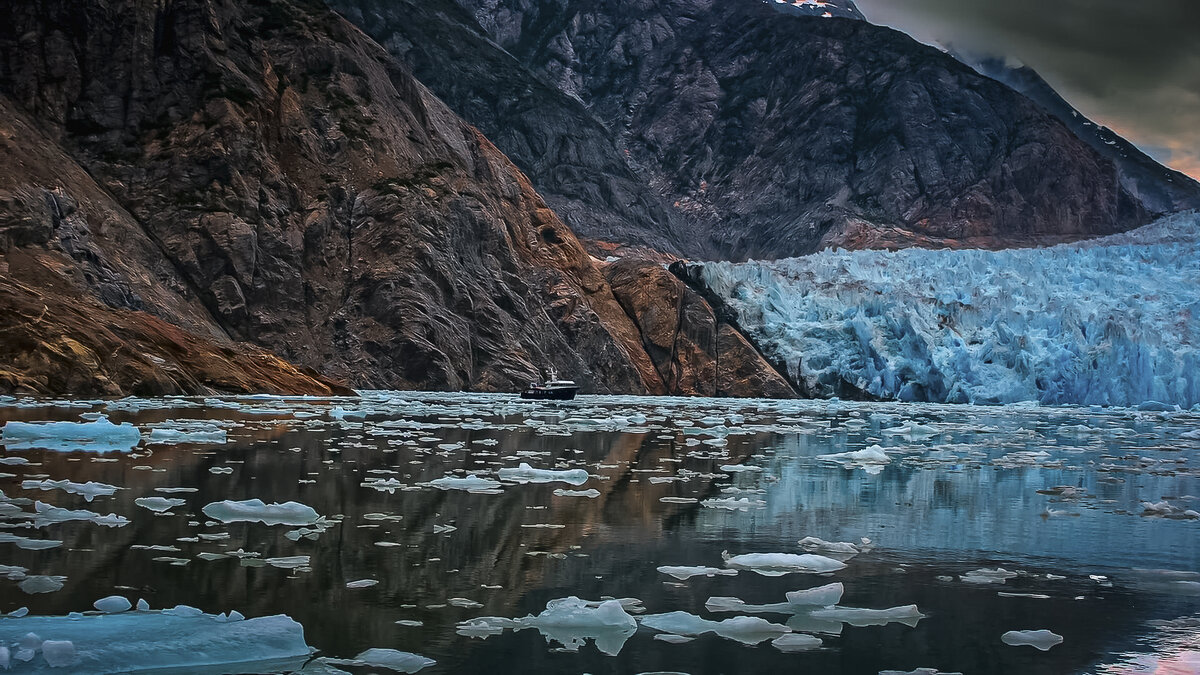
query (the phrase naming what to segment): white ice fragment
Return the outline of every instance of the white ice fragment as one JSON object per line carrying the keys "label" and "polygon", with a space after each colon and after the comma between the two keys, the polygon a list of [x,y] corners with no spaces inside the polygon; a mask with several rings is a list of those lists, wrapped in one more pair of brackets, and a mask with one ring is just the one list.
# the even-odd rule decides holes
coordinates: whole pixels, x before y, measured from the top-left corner
{"label": "white ice fragment", "polygon": [[185,618],[197,617],[203,615],[202,610],[188,605],[176,605],[174,608],[163,610],[161,614]]}
{"label": "white ice fragment", "polygon": [[793,605],[828,607],[835,605],[840,601],[844,591],[844,586],[841,582],[837,582],[814,588],[786,593],[787,601]]}
{"label": "white ice fragment", "polygon": [[764,468],[751,465],[730,465],[723,465],[719,467],[720,471],[729,473],[748,472],[762,472]]}
{"label": "white ice fragment", "polygon": [[241,501],[227,500],[208,504],[202,510],[204,514],[223,523],[238,522],[259,522],[269,525],[287,525],[294,526],[311,525],[320,518],[312,507],[294,501],[266,504],[260,498]]}
{"label": "white ice fragment", "polygon": [[485,491],[491,491],[501,487],[502,483],[498,481],[490,479],[478,477],[474,475],[469,475],[463,478],[451,476],[446,476],[429,482],[429,485],[444,490]]}
{"label": "white ice fragment", "polygon": [[336,666],[341,665],[371,668],[382,668],[408,674],[416,673],[426,667],[436,664],[435,660],[415,654],[392,649],[378,648],[372,648],[362,652],[353,659],[337,659],[329,658],[323,659],[324,663]]}
{"label": "white ice fragment", "polygon": [[766,506],[766,502],[762,500],[747,498],[749,497],[739,498],[728,497],[726,498],[712,498],[704,500],[700,502],[703,507],[730,510],[737,510],[746,511],[753,508],[754,509],[762,508]]}
{"label": "white ice fragment", "polygon": [[852,556],[860,553],[860,547],[855,544],[847,542],[831,542],[815,537],[810,536],[801,539],[798,543],[801,548],[807,551]]}
{"label": "white ice fragment", "polygon": [[601,493],[597,489],[578,490],[560,489],[562,488],[553,490],[554,496],[567,497],[576,497],[595,498],[599,497]]}
{"label": "white ice fragment", "polygon": [[311,561],[311,557],[307,555],[299,555],[295,556],[291,556],[268,558],[264,560],[267,565],[281,569],[294,569],[305,568],[309,566]]}
{"label": "white ice fragment", "polygon": [[373,587],[379,583],[379,581],[374,579],[364,579],[348,582],[344,585],[348,589],[357,589]]}
{"label": "white ice fragment", "polygon": [[1046,651],[1063,642],[1063,637],[1048,630],[1034,630],[1008,631],[1002,635],[1001,640],[1011,646],[1031,646],[1042,651]]}
{"label": "white ice fragment", "polygon": [[827,557],[814,554],[758,553],[731,556],[724,551],[722,555],[726,566],[732,569],[750,570],[765,576],[780,576],[791,573],[825,574],[835,572],[846,568],[846,563]]}
{"label": "white ice fragment", "polygon": [[112,495],[120,488],[111,485],[90,481],[86,483],[77,483],[66,480],[54,480],[44,479],[42,480],[26,480],[21,483],[21,488],[27,490],[39,489],[44,491],[55,489],[59,489],[70,494],[81,494],[87,502],[91,502],[95,497]]}
{"label": "white ice fragment", "polygon": [[659,631],[678,635],[695,636],[710,632],[726,638],[747,644],[756,644],[768,640],[772,640],[791,632],[790,628],[779,624],[775,624],[758,617],[742,616],[729,618],[722,621],[711,621],[686,612],[675,611],[668,613],[644,616],[641,620],[642,625]]}
{"label": "white ice fragment", "polygon": [[772,646],[781,651],[789,653],[809,650],[821,647],[823,643],[821,639],[814,636],[798,633],[791,633],[782,635],[771,642]]}
{"label": "white ice fragment", "polygon": [[884,466],[890,463],[891,459],[881,447],[876,444],[862,450],[831,454],[818,455],[817,460],[839,463],[848,468],[862,468],[869,474],[877,474],[882,472]]}
{"label": "white ice fragment", "polygon": [[196,421],[175,421],[161,424],[171,426],[155,426],[151,431],[147,441],[147,445],[184,444],[225,444],[227,440],[227,432],[222,428],[214,424]]}
{"label": "white ice fragment", "polygon": [[991,569],[987,568],[974,570],[960,576],[960,580],[965,583],[976,584],[1004,584],[1007,579],[1015,578],[1019,574],[1000,568]]}
{"label": "white ice fragment", "polygon": [[812,618],[829,621],[840,621],[853,626],[865,626],[882,625],[895,622],[913,626],[924,616],[915,604],[880,610],[844,607],[835,607],[815,610],[810,613]]}
{"label": "white ice fragment", "polygon": [[150,606],[148,602],[143,599],[139,599],[136,604],[136,610],[142,612],[150,610]]}
{"label": "white ice fragment", "polygon": [[[22,639],[22,634],[30,630],[50,638],[43,642],[38,638],[37,645],[49,667],[69,666],[68,672],[89,673],[164,672],[198,673],[295,671],[301,669],[312,650],[305,644],[302,626],[289,618],[281,615],[220,624],[210,615],[179,616],[165,612],[129,612],[119,614],[88,616],[29,616],[18,621],[0,621],[0,644],[10,645]],[[30,660],[38,650],[30,649]]]}
{"label": "white ice fragment", "polygon": [[79,660],[73,641],[67,640],[47,640],[42,643],[41,647],[43,658],[48,666],[52,668],[58,668],[71,666],[77,664]]}
{"label": "white ice fragment", "polygon": [[682,580],[686,580],[695,576],[704,576],[708,577],[721,576],[736,576],[739,570],[733,569],[728,569],[700,566],[659,566],[656,571]]}
{"label": "white ice fragment", "polygon": [[518,468],[503,468],[498,471],[498,476],[503,480],[521,483],[538,483],[563,482],[573,485],[581,485],[587,482],[589,478],[588,472],[582,469],[560,470],[535,469],[526,463],[521,463]]}
{"label": "white ice fragment", "polygon": [[63,588],[66,577],[62,576],[42,575],[31,575],[26,577],[18,583],[18,588],[28,594],[38,594],[55,592]]}
{"label": "white ice fragment", "polygon": [[128,611],[132,606],[129,600],[123,596],[113,595],[95,601],[93,605],[96,609],[106,614],[113,614]]}
{"label": "white ice fragment", "polygon": [[156,512],[164,512],[187,503],[184,499],[156,497],[145,497],[134,499],[136,505],[150,510]]}
{"label": "white ice fragment", "polygon": [[93,422],[7,422],[0,433],[0,441],[9,449],[42,448],[64,452],[78,450],[101,453],[131,451],[141,440],[140,431],[130,423],[113,424],[104,416]]}

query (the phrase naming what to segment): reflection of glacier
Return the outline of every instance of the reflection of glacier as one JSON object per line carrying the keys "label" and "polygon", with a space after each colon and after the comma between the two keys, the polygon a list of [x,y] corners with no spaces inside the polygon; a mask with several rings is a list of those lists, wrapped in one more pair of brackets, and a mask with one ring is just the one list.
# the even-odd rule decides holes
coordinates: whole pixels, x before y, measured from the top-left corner
{"label": "reflection of glacier", "polygon": [[989,403],[1026,402],[1130,405],[1152,400],[1192,406],[1200,399],[1200,213],[1175,216],[1136,232],[1083,244],[1011,251],[827,251],[806,257],[772,262],[703,264],[701,279],[736,312],[741,323],[770,357],[785,364],[791,376],[816,396],[830,396],[850,388],[886,399]]}

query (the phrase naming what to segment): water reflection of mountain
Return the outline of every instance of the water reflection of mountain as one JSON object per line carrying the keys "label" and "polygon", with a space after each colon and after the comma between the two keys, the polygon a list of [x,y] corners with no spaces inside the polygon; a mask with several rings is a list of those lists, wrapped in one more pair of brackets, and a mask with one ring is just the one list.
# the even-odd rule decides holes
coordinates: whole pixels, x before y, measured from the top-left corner
{"label": "water reflection of mountain", "polygon": [[[235,442],[221,448],[167,448],[112,463],[53,453],[22,453],[44,465],[26,470],[78,481],[95,480],[129,488],[91,503],[60,492],[22,494],[67,507],[128,515],[134,522],[116,530],[81,522],[50,526],[44,533],[67,541],[64,549],[44,551],[2,550],[3,562],[69,578],[61,592],[29,597],[0,581],[0,611],[27,604],[37,613],[66,613],[127,585],[157,608],[185,602],[213,612],[236,608],[250,616],[285,612],[305,625],[311,644],[345,657],[368,647],[391,647],[435,656],[444,672],[484,669],[499,659],[513,659],[502,669],[618,672],[660,669],[700,672],[793,668],[796,662],[768,647],[752,650],[705,637],[688,650],[636,635],[617,658],[602,657],[589,647],[577,656],[554,653],[534,630],[471,642],[454,634],[455,622],[478,615],[519,616],[540,611],[548,599],[567,596],[639,596],[652,611],[688,610],[700,614],[709,595],[733,595],[751,602],[778,602],[786,592],[826,581],[800,576],[770,579],[751,574],[677,584],[654,570],[659,565],[720,565],[720,552],[793,551],[800,536],[849,541],[868,535],[881,547],[836,576],[847,584],[845,604],[876,608],[915,603],[931,615],[918,625],[845,630],[833,650],[805,657],[818,671],[875,672],[870,669],[932,665],[972,672],[1071,672],[1138,631],[1139,622],[1196,604],[1152,589],[1099,589],[1085,574],[1136,565],[1187,567],[1200,559],[1195,538],[1178,534],[1193,523],[1108,513],[1169,492],[1200,492],[1193,477],[1122,473],[1123,483],[1102,483],[1090,463],[1107,445],[1079,455],[1045,434],[978,437],[957,430],[951,439],[980,454],[972,461],[917,466],[900,455],[877,477],[813,460],[813,456],[863,446],[885,421],[847,430],[815,417],[788,423],[795,433],[731,435],[725,460],[696,460],[682,433],[577,432],[568,436],[540,435],[517,420],[501,419],[499,428],[463,429],[462,419],[429,417],[427,428],[316,422],[306,431],[294,420],[259,420],[233,434]],[[553,496],[556,485],[506,486],[501,494],[469,494],[424,488],[387,493],[361,485],[374,477],[413,486],[453,471],[513,466],[519,459],[541,467],[587,465],[599,498]],[[193,527],[187,524],[209,500],[257,498],[272,501],[297,500],[342,521],[314,541],[285,539],[286,527],[238,524]],[[994,588],[972,588],[935,577],[998,564],[1071,576],[1050,590],[1052,601],[1001,599]],[[992,645],[1001,631],[1035,625],[1070,628],[1065,646],[1037,659]],[[997,468],[986,463],[995,456],[1053,441],[1056,455],[1083,469]],[[240,549],[268,556],[311,555],[312,571],[290,572],[269,567],[244,567],[235,559],[203,561],[197,553]],[[660,502],[661,497],[711,498],[731,483],[768,506],[743,512]],[[132,500],[171,485],[197,487],[177,516],[153,516]],[[707,473],[724,464],[759,464],[765,471],[657,484],[681,468]],[[1095,496],[1074,504],[1057,502],[1035,490],[1067,483]],[[227,542],[179,542],[198,533],[229,532]],[[176,545],[179,553],[130,550],[130,544]],[[478,601],[482,608],[440,607],[454,597]],[[346,589],[344,583],[368,577],[381,581],[369,589]],[[1084,513],[1078,517],[1040,517],[1046,507]],[[151,561],[160,555],[190,559],[186,567]],[[424,621],[420,628],[396,626],[400,618]],[[229,475],[208,472],[216,465],[233,469]],[[434,535],[434,525],[458,529]],[[402,516],[394,522],[368,513]]]}

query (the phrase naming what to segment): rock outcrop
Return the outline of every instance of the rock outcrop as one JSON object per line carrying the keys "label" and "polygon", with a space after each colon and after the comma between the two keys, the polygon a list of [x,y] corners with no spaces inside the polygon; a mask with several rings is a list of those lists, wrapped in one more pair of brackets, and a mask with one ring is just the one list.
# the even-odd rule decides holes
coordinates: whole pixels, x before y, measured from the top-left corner
{"label": "rock outcrop", "polygon": [[1044,244],[1114,232],[1145,224],[1153,214],[1119,180],[1116,168],[1037,104],[938,51],[895,31],[857,20],[781,14],[760,0],[680,0],[579,3],[562,0],[456,0],[472,12],[493,39],[543,79],[585,103],[618,139],[618,144],[687,222],[686,253],[694,257],[733,259],[788,257],[829,245],[853,245],[878,239],[858,232],[861,226],[886,230],[885,247],[920,244],[999,247]]}
{"label": "rock outcrop", "polygon": [[646,350],[668,390],[677,395],[788,398],[796,397],[797,393],[788,381],[766,361],[732,324],[717,315],[712,306],[679,278],[661,265],[631,258],[608,265],[606,275],[618,300],[638,327]]}
{"label": "rock outcrop", "polygon": [[247,340],[289,360],[364,387],[503,390],[516,388],[537,375],[539,366],[554,365],[592,391],[665,392],[634,328],[592,259],[517,169],[481,134],[454,115],[378,45],[319,3],[302,0],[183,0],[162,4],[37,0],[0,6],[0,99],[17,114],[3,135],[28,159],[0,168],[6,256],[45,254],[72,261],[79,287],[111,308],[144,310],[226,345]]}

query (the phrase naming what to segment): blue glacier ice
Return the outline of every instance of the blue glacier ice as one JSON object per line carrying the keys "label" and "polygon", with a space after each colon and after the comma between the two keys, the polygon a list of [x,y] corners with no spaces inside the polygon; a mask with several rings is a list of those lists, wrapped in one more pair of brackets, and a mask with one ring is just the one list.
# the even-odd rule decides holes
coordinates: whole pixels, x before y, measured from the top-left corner
{"label": "blue glacier ice", "polygon": [[887,400],[990,404],[1025,402],[1134,406],[1151,402],[1186,408],[1200,403],[1200,214],[1193,212],[1169,217],[1131,233],[1050,248],[997,251],[970,250],[826,251],[804,257],[769,262],[705,263],[699,267],[701,279],[732,310],[740,324],[770,360],[785,367],[789,376],[812,396],[827,397],[865,394]]}

